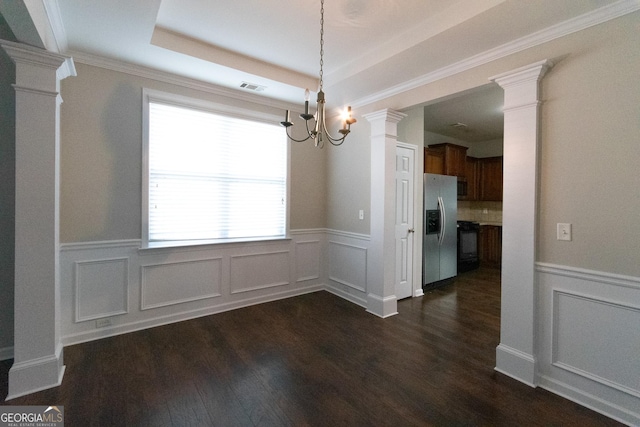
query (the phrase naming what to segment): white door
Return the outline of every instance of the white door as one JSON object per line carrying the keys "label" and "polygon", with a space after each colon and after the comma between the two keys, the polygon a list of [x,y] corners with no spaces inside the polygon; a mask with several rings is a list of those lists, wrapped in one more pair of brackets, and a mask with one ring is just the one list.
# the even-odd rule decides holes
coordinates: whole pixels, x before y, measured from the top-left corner
{"label": "white door", "polygon": [[415,150],[398,145],[396,149],[396,173],[395,177],[396,189],[396,215],[395,222],[396,268],[395,281],[396,285],[395,294],[397,299],[411,297],[413,293],[413,257],[414,231],[414,168]]}

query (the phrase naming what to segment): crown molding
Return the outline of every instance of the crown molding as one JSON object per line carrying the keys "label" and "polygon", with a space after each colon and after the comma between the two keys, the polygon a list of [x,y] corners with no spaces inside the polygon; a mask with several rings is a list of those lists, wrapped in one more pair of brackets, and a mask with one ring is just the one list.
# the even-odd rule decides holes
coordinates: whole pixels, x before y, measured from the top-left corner
{"label": "crown molding", "polygon": [[640,0],[622,0],[547,28],[478,54],[421,76],[351,102],[352,107],[362,107],[419,87],[460,73],[502,58],[560,38],[636,11],[640,10]]}
{"label": "crown molding", "polygon": [[198,80],[151,68],[113,59],[72,50],[66,53],[74,58],[75,62],[96,67],[162,82],[217,95],[271,107],[282,109],[291,109],[293,105],[299,105],[288,102],[262,96],[247,93]]}
{"label": "crown molding", "polygon": [[50,30],[53,38],[52,42],[54,43],[56,52],[63,53],[68,49],[68,40],[57,0],[50,0],[48,1],[42,1],[42,3],[48,24]]}

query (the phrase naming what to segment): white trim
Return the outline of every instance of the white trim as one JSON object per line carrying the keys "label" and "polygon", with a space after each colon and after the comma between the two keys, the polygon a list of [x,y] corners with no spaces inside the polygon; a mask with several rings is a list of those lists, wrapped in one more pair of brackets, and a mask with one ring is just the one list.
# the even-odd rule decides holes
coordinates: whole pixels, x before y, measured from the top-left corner
{"label": "white trim", "polygon": [[219,305],[187,311],[175,314],[166,315],[115,326],[66,335],[62,339],[63,345],[68,346],[104,338],[164,325],[197,318],[264,303],[292,297],[325,290],[323,285],[316,285],[307,287],[294,289],[282,292],[269,294],[269,295],[233,301]]}
{"label": "white trim", "polygon": [[538,262],[535,264],[537,271],[556,275],[568,277],[600,283],[634,289],[640,290],[640,277],[636,277],[586,269],[562,265],[548,263]]}
{"label": "white trim", "polygon": [[639,425],[640,416],[623,407],[606,400],[548,376],[544,375],[539,375],[539,387],[544,389],[587,408],[613,419],[624,424],[633,425]]}
{"label": "white trim", "polygon": [[68,40],[64,24],[57,1],[42,1],[42,3],[51,32],[55,46],[57,52],[65,52],[68,48]]}
{"label": "white trim", "polygon": [[234,99],[258,104],[284,110],[289,109],[294,105],[302,107],[302,104],[294,104],[263,96],[256,95],[238,90],[227,88],[206,82],[143,66],[94,55],[78,51],[71,50],[66,53],[72,56],[75,62],[87,65],[123,73],[134,76],[145,78],[186,88]]}
{"label": "white trim", "polygon": [[496,371],[515,379],[531,387],[536,387],[535,363],[535,358],[531,355],[500,343],[496,349],[496,364],[495,371]]}
{"label": "white trim", "polygon": [[[120,257],[118,258],[108,258],[93,260],[76,261],[74,264],[74,285],[75,313],[74,320],[76,323],[110,317],[129,313],[129,263],[130,261],[128,257]],[[82,302],[81,297],[81,266],[100,264],[114,263],[116,262],[123,262],[123,278],[122,276],[123,294],[122,309],[109,312],[97,313],[90,316],[80,316]]]}
{"label": "white trim", "polygon": [[96,241],[65,243],[60,244],[60,252],[101,249],[129,247],[139,248],[141,244],[141,239],[124,239],[122,240]]}
{"label": "white trim", "polygon": [[421,76],[351,102],[352,107],[359,108],[419,87],[460,73],[499,59],[537,46],[608,21],[636,11],[640,9],[640,3],[636,0],[622,0],[541,30],[491,49]]}
{"label": "white trim", "polygon": [[330,229],[326,229],[325,231],[328,235],[339,236],[343,237],[356,239],[370,241],[370,235],[349,232],[338,230]]}

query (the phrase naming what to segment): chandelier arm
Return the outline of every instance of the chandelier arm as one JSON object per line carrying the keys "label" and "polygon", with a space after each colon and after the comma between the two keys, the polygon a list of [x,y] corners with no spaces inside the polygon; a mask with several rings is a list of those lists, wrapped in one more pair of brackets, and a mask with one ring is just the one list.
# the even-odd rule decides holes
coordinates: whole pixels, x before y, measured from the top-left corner
{"label": "chandelier arm", "polygon": [[[324,133],[329,140],[332,144],[333,145],[341,145],[344,141],[347,135],[348,134],[345,134],[341,137],[336,138],[331,135],[328,130],[326,124],[327,123],[323,120],[321,124],[323,128],[324,132]],[[337,143],[339,144],[334,144]]]}
{"label": "chandelier arm", "polygon": [[317,126],[317,122],[314,118],[314,127],[313,125],[314,131],[309,130],[309,121],[310,123],[311,119],[305,121],[306,128],[308,135],[307,139],[311,139],[315,140],[317,136],[317,132],[315,132],[316,124]]}
{"label": "chandelier arm", "polygon": [[288,128],[286,128],[286,133],[289,139],[295,142],[304,142],[310,139],[311,138],[311,134],[309,134],[306,138],[302,139],[296,139],[291,136],[289,132]]}

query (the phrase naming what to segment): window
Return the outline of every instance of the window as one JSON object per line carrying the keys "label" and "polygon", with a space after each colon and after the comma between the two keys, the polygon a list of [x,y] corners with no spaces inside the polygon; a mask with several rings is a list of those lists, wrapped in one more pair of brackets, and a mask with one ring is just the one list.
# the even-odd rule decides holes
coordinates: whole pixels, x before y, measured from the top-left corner
{"label": "window", "polygon": [[190,105],[180,102],[145,91],[145,147],[146,203],[143,221],[148,246],[153,246],[161,242],[199,242],[248,240],[284,237],[286,233],[286,208],[288,156],[286,135],[275,119],[270,123],[252,116],[240,116],[237,110],[218,111],[204,108],[202,103]]}

